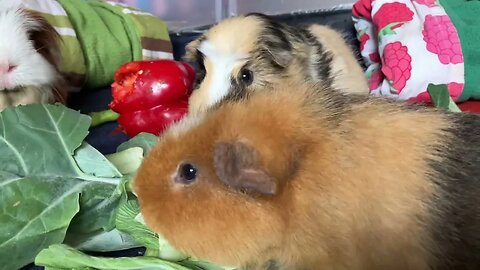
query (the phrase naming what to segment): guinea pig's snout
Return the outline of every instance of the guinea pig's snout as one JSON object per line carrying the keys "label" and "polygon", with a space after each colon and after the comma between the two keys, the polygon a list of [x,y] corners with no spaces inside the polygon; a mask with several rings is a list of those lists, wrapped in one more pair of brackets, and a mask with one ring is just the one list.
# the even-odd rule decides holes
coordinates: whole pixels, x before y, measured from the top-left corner
{"label": "guinea pig's snout", "polygon": [[175,183],[182,185],[187,186],[191,185],[197,181],[198,175],[198,170],[196,166],[191,163],[187,162],[182,162],[178,167],[173,179]]}
{"label": "guinea pig's snout", "polygon": [[13,87],[11,80],[9,75],[18,67],[16,65],[12,64],[4,63],[6,64],[0,64],[0,90],[5,89],[9,89]]}
{"label": "guinea pig's snout", "polygon": [[8,64],[6,65],[0,65],[0,74],[9,73],[13,71],[17,66],[12,64]]}

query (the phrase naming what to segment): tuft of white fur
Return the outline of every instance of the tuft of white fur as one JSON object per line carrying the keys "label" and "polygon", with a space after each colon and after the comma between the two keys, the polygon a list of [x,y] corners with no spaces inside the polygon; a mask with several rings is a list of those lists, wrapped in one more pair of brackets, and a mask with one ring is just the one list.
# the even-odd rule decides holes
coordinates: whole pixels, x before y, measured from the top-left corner
{"label": "tuft of white fur", "polygon": [[206,90],[208,94],[208,102],[207,106],[212,106],[224,98],[229,92],[231,88],[231,75],[233,70],[237,63],[247,58],[249,55],[232,54],[228,54],[220,51],[215,48],[214,44],[206,40],[199,45],[199,51],[203,53],[206,59],[210,60],[213,66],[213,70],[207,70],[211,79],[206,87],[211,88]]}
{"label": "tuft of white fur", "polygon": [[0,12],[7,10],[18,9],[22,7],[22,1],[20,0],[1,0],[0,3]]}
{"label": "tuft of white fur", "polygon": [[[39,53],[35,50],[33,42],[28,37],[28,32],[34,30],[39,27],[38,23],[24,13],[21,7],[21,1],[13,0],[0,0],[0,91],[14,89],[18,87],[50,85],[54,82],[56,74],[54,67]],[[9,66],[16,66],[13,70],[7,72]]]}
{"label": "tuft of white fur", "polygon": [[169,135],[174,137],[178,137],[187,132],[193,128],[197,127],[205,118],[205,114],[203,113],[194,114],[192,113],[187,113],[182,119],[170,125],[169,127],[164,134],[165,135]]}

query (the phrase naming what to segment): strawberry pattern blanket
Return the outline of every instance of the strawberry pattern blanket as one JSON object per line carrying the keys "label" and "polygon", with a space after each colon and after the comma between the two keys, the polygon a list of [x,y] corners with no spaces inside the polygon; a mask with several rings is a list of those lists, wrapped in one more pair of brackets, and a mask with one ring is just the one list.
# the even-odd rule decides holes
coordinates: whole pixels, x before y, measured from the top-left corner
{"label": "strawberry pattern blanket", "polygon": [[372,95],[381,95],[414,102],[431,102],[430,88],[444,88],[448,91],[453,101],[457,102],[480,98],[480,1],[458,0],[358,0],[353,7],[353,18],[362,57],[367,66],[366,75],[369,81],[369,88]]}

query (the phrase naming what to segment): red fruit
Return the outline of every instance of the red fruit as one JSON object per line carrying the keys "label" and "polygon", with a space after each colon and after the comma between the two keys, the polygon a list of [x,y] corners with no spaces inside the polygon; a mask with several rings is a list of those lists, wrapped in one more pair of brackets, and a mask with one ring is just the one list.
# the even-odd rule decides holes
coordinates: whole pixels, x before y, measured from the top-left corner
{"label": "red fruit", "polygon": [[381,31],[388,26],[388,30],[393,30],[397,28],[402,26],[403,24],[412,20],[414,15],[413,11],[408,8],[406,4],[397,2],[387,3],[383,4],[375,14],[373,18],[373,21],[376,27],[377,31]]}
{"label": "red fruit", "polygon": [[400,93],[404,88],[406,86],[406,82],[410,79],[412,66],[411,65],[411,57],[408,52],[408,48],[402,45],[402,43],[397,41],[397,42],[390,43],[385,46],[383,54],[383,60],[382,71],[385,76],[392,84],[392,86],[396,92],[396,93]]}
{"label": "red fruit", "polygon": [[157,60],[153,61],[143,61],[131,62],[121,66],[114,76],[115,81],[112,85],[112,92],[113,100],[109,105],[112,110],[119,113],[137,110],[148,109],[159,104],[175,103],[179,100],[184,100],[190,95],[193,89],[194,77],[194,69],[189,64],[170,60]]}
{"label": "red fruit", "polygon": [[372,1],[374,0],[359,0],[353,5],[352,12],[353,16],[357,17],[358,18],[362,17],[366,19],[371,21]]}
{"label": "red fruit", "polygon": [[173,123],[181,119],[188,111],[188,103],[185,101],[172,105],[159,105],[146,110],[125,112],[120,115],[117,120],[121,130],[125,132],[129,137],[133,137],[142,132],[150,133],[155,135],[159,135],[164,132],[167,127]]}
{"label": "red fruit", "polygon": [[446,65],[451,63],[456,64],[463,63],[464,61],[460,40],[455,27],[449,17],[446,15],[437,16],[427,15],[425,19],[423,34],[424,38],[423,39],[427,44],[427,50],[437,55],[441,63]]}
{"label": "red fruit", "polygon": [[115,74],[115,81],[112,85],[112,93],[113,99],[109,106],[111,110],[119,114],[118,121],[120,127],[128,136],[132,137],[141,132],[147,132],[155,135],[159,135],[172,123],[179,120],[187,113],[188,107],[188,99],[193,89],[195,77],[195,71],[192,66],[186,63],[169,60],[156,60],[154,61],[142,61],[132,62],[122,65]]}

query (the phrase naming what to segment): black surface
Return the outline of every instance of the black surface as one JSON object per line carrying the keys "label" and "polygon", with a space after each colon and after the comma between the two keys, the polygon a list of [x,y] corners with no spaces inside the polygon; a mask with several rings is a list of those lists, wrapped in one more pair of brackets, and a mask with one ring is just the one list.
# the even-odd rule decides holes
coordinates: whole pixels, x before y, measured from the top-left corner
{"label": "black surface", "polygon": [[[346,34],[347,41],[352,44],[354,49],[358,48],[358,42],[355,37],[355,33],[350,10],[339,10],[335,11],[289,14],[274,16],[277,20],[293,25],[300,25],[318,23],[329,25],[333,28],[341,31]],[[128,139],[126,135],[115,131],[117,127],[117,123],[108,123],[92,129],[86,139],[87,142],[104,154],[115,152],[118,145]],[[104,110],[108,108],[108,104],[111,100],[111,91],[110,87],[98,89],[86,90],[78,94],[74,95],[71,99],[69,106],[83,113],[87,113]],[[178,33],[170,33],[171,41],[173,45],[175,59],[179,61],[185,52],[185,45],[200,35],[204,29],[208,29],[208,25],[195,31]],[[110,257],[126,257],[137,256],[143,254],[143,249],[132,249],[134,250],[121,251],[110,253],[99,253],[94,255]],[[44,268],[29,265],[21,270],[40,270]]]}

